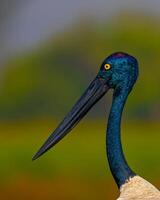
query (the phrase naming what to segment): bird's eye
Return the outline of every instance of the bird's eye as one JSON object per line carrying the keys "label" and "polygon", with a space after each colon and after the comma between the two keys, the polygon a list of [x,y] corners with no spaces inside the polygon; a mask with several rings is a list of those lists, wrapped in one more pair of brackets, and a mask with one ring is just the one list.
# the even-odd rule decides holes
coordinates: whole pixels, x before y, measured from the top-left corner
{"label": "bird's eye", "polygon": [[111,67],[111,65],[109,64],[105,64],[104,67],[105,70],[109,70]]}

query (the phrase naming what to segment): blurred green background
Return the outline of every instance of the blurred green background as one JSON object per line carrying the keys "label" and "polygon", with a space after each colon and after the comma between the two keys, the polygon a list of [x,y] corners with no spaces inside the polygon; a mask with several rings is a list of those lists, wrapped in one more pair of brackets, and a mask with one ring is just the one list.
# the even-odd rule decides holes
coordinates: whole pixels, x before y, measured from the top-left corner
{"label": "blurred green background", "polygon": [[105,132],[112,96],[112,91],[93,108],[84,120],[61,142],[53,149],[37,161],[32,162],[31,158],[46,138],[54,129],[85,89],[96,74],[103,59],[110,54],[117,51],[124,51],[135,56],[139,62],[140,75],[135,87],[128,100],[123,117],[122,134],[123,148],[129,163],[136,172],[160,188],[160,178],[159,174],[160,162],[159,155],[160,149],[159,145],[160,135],[160,86],[160,23],[157,11],[158,1],[135,1],[134,4],[121,0],[117,3],[99,1],[83,1],[81,6],[71,1],[66,4],[64,1],[35,1],[27,3],[16,0],[13,5],[6,1],[1,1],[0,30],[1,51],[0,56],[0,77],[0,144],[1,148],[0,155],[0,199],[7,200],[13,199],[20,200],[37,199],[77,200],[116,199],[119,193],[110,173],[106,159],[105,144]]}

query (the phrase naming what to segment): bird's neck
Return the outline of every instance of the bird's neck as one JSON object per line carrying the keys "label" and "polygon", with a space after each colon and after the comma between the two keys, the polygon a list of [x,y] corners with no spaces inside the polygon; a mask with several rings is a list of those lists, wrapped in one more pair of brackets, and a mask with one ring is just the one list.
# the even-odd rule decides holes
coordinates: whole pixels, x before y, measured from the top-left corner
{"label": "bird's neck", "polygon": [[122,112],[128,95],[129,94],[129,90],[127,88],[123,87],[123,89],[119,88],[115,89],[113,96],[113,100],[111,109],[108,121],[107,134],[107,142],[106,140],[107,146],[107,155],[111,172],[119,188],[120,187],[121,187],[129,178],[134,176],[135,174],[130,168],[127,163],[124,156],[121,143],[121,136],[120,129]]}

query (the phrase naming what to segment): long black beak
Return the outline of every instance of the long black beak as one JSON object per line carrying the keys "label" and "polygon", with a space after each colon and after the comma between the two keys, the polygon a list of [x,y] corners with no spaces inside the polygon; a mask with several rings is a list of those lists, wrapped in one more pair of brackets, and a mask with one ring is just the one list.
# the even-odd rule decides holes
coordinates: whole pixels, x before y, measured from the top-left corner
{"label": "long black beak", "polygon": [[69,113],[68,113],[64,119],[51,135],[49,137],[33,158],[33,160],[37,159],[39,157],[52,147],[57,143],[68,133],[72,130],[85,115],[96,102],[107,92],[109,88],[107,84],[107,81],[109,80],[103,79],[97,76],[91,83],[87,89],[81,97],[73,107]]}

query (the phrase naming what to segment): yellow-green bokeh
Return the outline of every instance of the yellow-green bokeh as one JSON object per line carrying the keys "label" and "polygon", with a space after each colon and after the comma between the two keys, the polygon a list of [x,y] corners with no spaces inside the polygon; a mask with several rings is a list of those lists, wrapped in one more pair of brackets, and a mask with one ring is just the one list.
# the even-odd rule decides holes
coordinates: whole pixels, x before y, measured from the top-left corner
{"label": "yellow-green bokeh", "polygon": [[159,87],[160,83],[160,42],[159,38],[160,32],[160,24],[158,20],[153,17],[144,14],[125,12],[125,11],[113,17],[112,20],[100,24],[90,19],[80,21],[57,36],[53,38],[48,39],[44,45],[24,55],[17,56],[17,57],[8,61],[2,73],[2,77],[0,89],[0,147],[1,145],[0,156],[1,161],[0,168],[0,199],[7,200],[13,199],[20,200],[39,200],[43,199],[48,200],[54,199],[61,200],[77,200],[116,199],[118,191],[110,172],[107,161],[105,149],[105,131],[107,124],[107,117],[111,99],[111,92],[107,99],[101,101],[71,134],[39,160],[32,162],[31,158],[46,138],[56,127],[59,121],[66,113],[81,94],[90,81],[96,74],[103,59],[112,52],[119,51],[125,51],[135,56],[139,60],[140,75],[137,83],[127,103],[125,111],[122,129],[123,134],[122,139],[124,150],[128,161],[131,166],[136,172],[150,181],[160,188],[160,180],[159,173],[160,163],[159,154],[160,126],[158,122],[160,118],[160,91]]}

